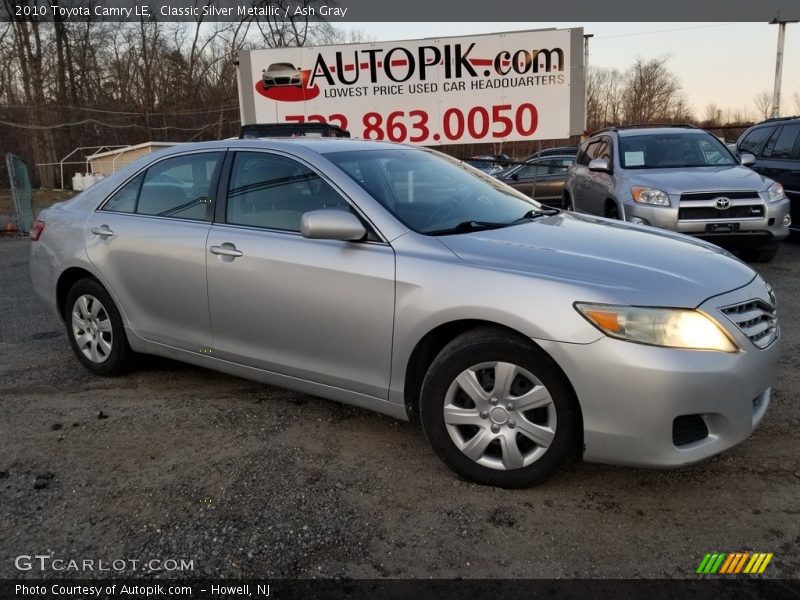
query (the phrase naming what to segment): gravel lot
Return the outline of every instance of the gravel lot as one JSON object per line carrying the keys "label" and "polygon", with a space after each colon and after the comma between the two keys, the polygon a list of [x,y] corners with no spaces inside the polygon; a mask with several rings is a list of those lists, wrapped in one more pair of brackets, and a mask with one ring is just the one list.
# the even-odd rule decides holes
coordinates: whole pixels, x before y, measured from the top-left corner
{"label": "gravel lot", "polygon": [[[776,553],[765,577],[800,577],[800,408],[797,401],[800,388],[800,245],[786,244],[774,263],[759,267],[778,293],[783,331],[784,356],[768,416],[750,440],[722,455],[679,471],[653,471],[577,463],[540,488],[511,491],[488,488],[460,481],[440,463],[416,428],[369,412],[160,359],[149,360],[135,373],[115,380],[92,377],[74,359],[60,323],[36,301],[28,277],[26,239],[0,241],[0,550],[0,577],[18,577],[13,558],[21,554],[48,554],[60,558],[115,560],[192,559],[195,570],[171,575],[286,577],[690,577],[705,552],[751,550]],[[154,573],[123,571],[127,577]]]}

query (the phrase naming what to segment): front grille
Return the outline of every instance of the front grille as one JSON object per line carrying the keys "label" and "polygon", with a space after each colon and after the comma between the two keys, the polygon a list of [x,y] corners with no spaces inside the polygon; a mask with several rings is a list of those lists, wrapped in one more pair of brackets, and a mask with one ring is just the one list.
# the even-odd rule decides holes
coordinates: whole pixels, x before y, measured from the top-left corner
{"label": "front grille", "polygon": [[775,308],[761,300],[753,300],[720,309],[751,341],[757,347],[763,349],[770,345],[778,337],[778,322]]}
{"label": "front grille", "polygon": [[742,205],[738,206],[733,206],[727,209],[722,210],[712,207],[681,207],[679,210],[679,220],[700,220],[733,219],[760,218],[764,217],[764,209],[763,205]]}
{"label": "front grille", "polygon": [[673,426],[673,444],[678,447],[690,444],[706,438],[709,433],[706,423],[700,415],[695,414],[693,415],[683,415],[674,419]]}
{"label": "front grille", "polygon": [[755,191],[719,191],[717,192],[703,192],[683,193],[681,196],[681,201],[700,200],[712,200],[722,196],[732,200],[737,199],[759,199],[759,194]]}

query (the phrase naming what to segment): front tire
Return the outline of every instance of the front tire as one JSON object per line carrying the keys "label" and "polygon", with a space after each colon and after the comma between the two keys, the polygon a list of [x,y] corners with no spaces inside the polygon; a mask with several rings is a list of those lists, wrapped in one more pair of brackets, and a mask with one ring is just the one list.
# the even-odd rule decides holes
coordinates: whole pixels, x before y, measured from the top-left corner
{"label": "front tire", "polygon": [[744,249],[740,251],[740,255],[746,262],[765,263],[771,262],[776,256],[780,247],[780,242],[771,242],[769,243],[757,248]]}
{"label": "front tire", "polygon": [[103,376],[114,376],[127,372],[132,365],[134,354],[128,343],[121,317],[110,295],[97,280],[88,278],[79,281],[73,285],[66,298],[64,310],[66,330],[72,348],[79,361],[92,373]]}
{"label": "front tire", "polygon": [[494,328],[479,328],[461,335],[448,344],[431,364],[421,388],[420,413],[423,430],[436,453],[451,469],[464,478],[483,484],[511,488],[541,483],[570,458],[578,447],[580,420],[578,406],[573,390],[553,361],[543,352],[525,340]]}

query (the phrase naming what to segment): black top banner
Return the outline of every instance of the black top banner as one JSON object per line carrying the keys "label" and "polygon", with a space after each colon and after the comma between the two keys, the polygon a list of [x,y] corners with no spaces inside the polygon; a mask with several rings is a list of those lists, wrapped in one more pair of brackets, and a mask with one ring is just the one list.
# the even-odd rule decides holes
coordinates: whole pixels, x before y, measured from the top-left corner
{"label": "black top banner", "polygon": [[800,2],[796,0],[671,0],[662,2],[635,0],[539,0],[492,2],[485,0],[404,0],[400,2],[387,2],[371,0],[43,0],[5,0],[0,6],[0,21],[20,20],[59,21],[162,22],[236,22],[249,20],[294,21],[327,21],[332,23],[361,22],[481,22],[492,21],[539,22],[571,22],[746,21],[800,20]]}

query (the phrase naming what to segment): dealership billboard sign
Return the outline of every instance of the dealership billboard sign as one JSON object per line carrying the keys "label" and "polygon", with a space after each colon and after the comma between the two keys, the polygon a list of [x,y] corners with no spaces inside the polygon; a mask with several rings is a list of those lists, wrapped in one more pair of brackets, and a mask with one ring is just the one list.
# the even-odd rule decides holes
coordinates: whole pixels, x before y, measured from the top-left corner
{"label": "dealership billboard sign", "polygon": [[266,49],[242,52],[239,59],[239,89],[242,124],[286,122],[325,122],[347,129],[353,137],[428,145],[565,138],[584,130],[583,32],[582,28],[538,30],[445,38],[314,47]]}

